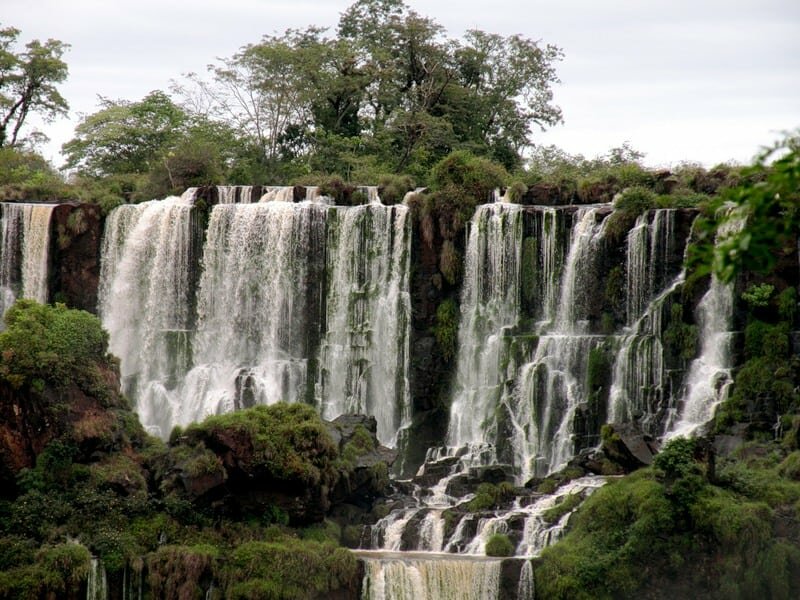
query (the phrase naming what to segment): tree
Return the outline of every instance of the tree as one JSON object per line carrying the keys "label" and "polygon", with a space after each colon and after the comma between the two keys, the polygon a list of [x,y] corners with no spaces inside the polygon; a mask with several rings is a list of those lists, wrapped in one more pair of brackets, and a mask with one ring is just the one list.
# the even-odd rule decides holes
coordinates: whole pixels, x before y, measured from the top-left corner
{"label": "tree", "polygon": [[101,110],[84,117],[76,129],[74,138],[63,145],[62,149],[66,157],[66,166],[94,176],[99,176],[126,173],[146,173],[163,159],[164,154],[179,136],[188,116],[164,92],[157,90],[150,93],[138,102],[114,101],[100,97]]}
{"label": "tree", "polygon": [[20,132],[29,114],[38,113],[46,120],[51,120],[60,115],[66,114],[68,105],[55,86],[66,80],[68,73],[68,66],[61,58],[69,46],[61,41],[50,39],[43,43],[36,39],[26,44],[24,51],[18,52],[14,50],[20,31],[12,26],[0,30],[0,147],[17,145],[21,141]]}
{"label": "tree", "polygon": [[699,274],[712,272],[723,281],[731,281],[740,271],[747,270],[764,273],[774,266],[778,253],[791,245],[796,253],[797,237],[800,233],[800,131],[789,135],[761,153],[753,165],[742,172],[743,182],[738,186],[725,190],[711,206],[708,215],[698,229],[699,241],[691,259]]}

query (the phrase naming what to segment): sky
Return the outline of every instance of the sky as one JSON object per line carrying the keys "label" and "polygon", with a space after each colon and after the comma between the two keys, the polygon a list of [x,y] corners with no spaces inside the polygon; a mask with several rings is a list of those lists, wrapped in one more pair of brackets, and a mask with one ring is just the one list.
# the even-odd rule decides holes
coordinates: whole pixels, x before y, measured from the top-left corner
{"label": "sky", "polygon": [[[471,28],[504,35],[518,34],[563,48],[565,57],[556,67],[561,81],[554,89],[555,103],[562,108],[565,123],[534,134],[534,144],[557,146],[568,152],[592,158],[626,142],[645,155],[644,163],[665,168],[684,162],[697,162],[709,167],[722,162],[748,163],[762,148],[780,138],[782,132],[800,127],[800,1],[796,0],[479,0],[406,1],[414,10],[443,24],[449,37],[458,37]],[[186,72],[201,72],[217,58],[232,56],[241,46],[259,41],[263,35],[316,24],[334,29],[341,13],[353,2],[341,0],[0,0],[0,24],[21,29],[20,41],[54,38],[72,45],[65,58],[71,74],[60,90],[71,106],[69,118],[37,126],[52,139],[42,152],[59,167],[61,144],[70,139],[81,115],[98,111],[97,96],[137,101],[154,89],[166,90]]]}

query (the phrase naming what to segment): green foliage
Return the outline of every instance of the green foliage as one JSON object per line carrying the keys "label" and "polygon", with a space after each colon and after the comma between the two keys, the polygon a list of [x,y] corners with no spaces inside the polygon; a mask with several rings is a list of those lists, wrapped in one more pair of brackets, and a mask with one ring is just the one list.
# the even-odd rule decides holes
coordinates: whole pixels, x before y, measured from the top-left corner
{"label": "green foliage", "polygon": [[646,188],[637,186],[625,189],[615,201],[614,205],[617,210],[633,213],[638,215],[648,210],[656,207],[656,195],[650,190]]}
{"label": "green foliage", "polygon": [[683,305],[679,303],[673,303],[670,307],[670,320],[664,333],[664,340],[668,350],[671,354],[678,357],[684,361],[691,360],[697,352],[698,330],[696,325],[688,324],[683,321],[684,309]]}
{"label": "green foliage", "polygon": [[731,281],[737,273],[746,270],[765,274],[772,268],[779,254],[784,248],[791,247],[800,227],[800,139],[796,133],[787,136],[763,153],[753,166],[744,170],[738,185],[725,190],[711,207],[709,213],[696,227],[700,241],[691,260],[703,273],[713,271],[723,281]]}
{"label": "green foliage", "polygon": [[459,310],[456,302],[452,299],[446,299],[437,307],[436,316],[436,324],[434,330],[434,336],[445,360],[450,361],[455,357],[457,349],[459,317]]}
{"label": "green foliage", "polygon": [[356,559],[350,552],[327,543],[286,537],[279,540],[270,542],[256,541],[244,543],[235,548],[230,557],[221,567],[220,577],[227,589],[227,597],[244,599],[267,598],[281,598],[289,600],[301,600],[324,597],[333,590],[352,586],[356,581],[358,569]]}
{"label": "green foliage", "polygon": [[763,284],[755,284],[750,286],[741,294],[741,298],[748,304],[750,308],[759,308],[768,306],[771,297],[774,290],[774,286],[765,283]]}
{"label": "green foliage", "polygon": [[500,505],[514,497],[515,493],[513,485],[506,482],[502,482],[497,485],[489,483],[481,483],[478,487],[474,498],[466,504],[466,509],[471,512],[479,512],[500,507]]}
{"label": "green foliage", "polygon": [[507,535],[499,533],[494,533],[487,541],[485,545],[485,555],[493,557],[506,557],[513,556],[515,548]]}
{"label": "green foliage", "polygon": [[789,323],[793,323],[796,315],[798,302],[796,289],[790,286],[783,290],[777,297],[778,313],[781,319]]}
{"label": "green foliage", "polygon": [[303,404],[290,404],[280,403],[272,406],[258,406],[245,410],[208,418],[201,423],[189,426],[185,432],[186,442],[189,446],[219,437],[234,436],[238,439],[248,441],[244,446],[252,448],[252,453],[244,459],[248,462],[245,468],[267,473],[277,479],[290,480],[295,479],[312,485],[332,477],[332,463],[337,456],[337,449],[313,407]]}
{"label": "green foliage", "polygon": [[190,546],[163,546],[148,556],[146,561],[148,576],[148,584],[154,597],[169,598],[201,598],[212,579],[212,568],[215,560],[219,554],[218,548],[207,544]]}
{"label": "green foliage", "polygon": [[694,459],[694,455],[696,450],[696,441],[693,439],[679,437],[671,440],[666,444],[656,456],[653,462],[653,467],[662,471],[668,479],[673,479],[686,476],[696,472],[696,464]]}
{"label": "green foliage", "polygon": [[13,27],[0,28],[0,148],[7,146],[14,146],[23,140],[21,130],[28,117],[37,112],[46,122],[67,113],[68,105],[55,86],[67,80],[68,68],[62,57],[70,45],[54,39],[49,39],[43,43],[37,39],[26,43],[24,51],[15,48],[20,31]]}
{"label": "green foliage", "polygon": [[439,262],[439,269],[447,282],[451,285],[456,285],[460,280],[462,265],[462,259],[454,244],[451,240],[448,239],[443,241]]}
{"label": "green foliage", "polygon": [[549,523],[556,523],[565,515],[571,512],[580,505],[583,500],[582,494],[573,493],[563,497],[559,503],[544,512],[542,516],[543,520]]}
{"label": "green foliage", "polygon": [[6,330],[0,333],[0,375],[14,387],[27,386],[35,390],[42,390],[45,383],[55,386],[65,386],[72,382],[87,386],[95,384],[99,376],[97,368],[108,364],[107,348],[108,334],[104,331],[98,318],[85,311],[69,309],[61,303],[51,306],[39,304],[31,300],[18,300],[5,314]]}

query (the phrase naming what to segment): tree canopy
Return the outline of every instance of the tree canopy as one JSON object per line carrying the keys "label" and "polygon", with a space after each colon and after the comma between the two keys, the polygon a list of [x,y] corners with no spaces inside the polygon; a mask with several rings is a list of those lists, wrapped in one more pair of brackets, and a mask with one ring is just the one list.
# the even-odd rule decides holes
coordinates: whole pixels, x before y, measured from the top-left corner
{"label": "tree canopy", "polygon": [[139,102],[102,100],[99,112],[86,116],[64,148],[70,167],[94,176],[149,171],[168,156],[184,153],[189,146],[178,142],[195,123],[224,134],[215,139],[228,143],[217,158],[217,171],[224,171],[227,181],[257,184],[287,182],[313,174],[338,174],[348,179],[377,180],[381,174],[406,173],[424,180],[433,165],[453,151],[465,151],[498,162],[510,170],[520,166],[524,150],[532,145],[534,131],[560,122],[561,111],[553,102],[551,86],[558,82],[554,64],[562,58],[561,49],[516,35],[507,37],[473,30],[460,39],[449,38],[441,25],[409,8],[402,0],[358,0],[344,12],[334,32],[315,26],[268,36],[209,66],[207,74],[190,74],[173,86],[176,104],[164,92],[153,92]]}
{"label": "tree canopy", "polygon": [[16,44],[21,31],[13,27],[0,28],[0,147],[17,145],[22,139],[21,132],[26,120],[32,113],[39,113],[46,121],[67,113],[68,104],[57,89],[57,84],[64,82],[68,74],[68,66],[61,58],[69,46],[59,40],[49,39],[45,42],[34,40],[27,43],[24,50],[16,50]]}

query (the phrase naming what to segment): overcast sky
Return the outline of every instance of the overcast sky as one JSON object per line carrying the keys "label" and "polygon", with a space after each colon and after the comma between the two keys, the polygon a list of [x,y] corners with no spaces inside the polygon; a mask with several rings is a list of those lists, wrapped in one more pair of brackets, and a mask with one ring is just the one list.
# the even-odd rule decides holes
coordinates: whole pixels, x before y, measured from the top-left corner
{"label": "overcast sky", "polygon": [[[566,58],[557,67],[562,83],[555,88],[555,100],[563,111],[565,123],[536,136],[536,144],[555,144],[569,152],[593,157],[627,141],[646,155],[645,162],[654,166],[693,161],[711,165],[726,161],[749,162],[762,146],[780,138],[780,132],[800,127],[800,0],[548,0],[408,0],[409,6],[444,25],[450,37],[460,37],[466,30],[476,28],[505,35],[518,34],[562,47]],[[60,144],[71,138],[79,114],[97,111],[97,94],[114,99],[139,100],[153,89],[168,89],[170,81],[189,71],[201,72],[217,57],[229,57],[245,44],[259,41],[262,35],[314,24],[334,28],[349,0],[0,0],[0,24],[22,29],[21,40],[56,38],[72,45],[66,57],[70,76],[61,89],[71,108],[70,117],[41,128],[52,138],[44,153],[58,165]]]}

